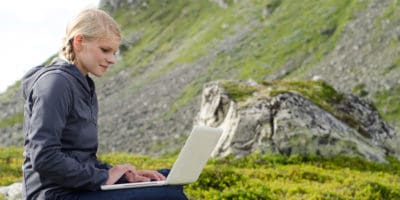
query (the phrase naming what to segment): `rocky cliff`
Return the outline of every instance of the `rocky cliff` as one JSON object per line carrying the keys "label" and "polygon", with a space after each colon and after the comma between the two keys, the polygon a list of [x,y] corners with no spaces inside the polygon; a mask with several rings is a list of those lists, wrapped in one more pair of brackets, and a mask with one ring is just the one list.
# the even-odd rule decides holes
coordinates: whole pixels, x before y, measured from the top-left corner
{"label": "rocky cliff", "polygon": [[[400,108],[397,103],[400,98],[399,75],[399,41],[400,30],[397,25],[400,18],[397,3],[389,0],[293,1],[282,0],[246,1],[126,0],[103,0],[100,5],[112,14],[121,26],[124,36],[118,63],[103,78],[95,80],[100,104],[99,121],[100,151],[123,151],[158,155],[179,149],[193,125],[195,117],[200,110],[202,86],[211,81],[230,79],[242,80],[253,79],[258,82],[276,80],[300,80],[305,81],[315,78],[323,80],[338,91],[361,96],[360,102],[367,100],[377,107],[380,114],[397,131],[399,126]],[[22,103],[18,82],[0,97],[0,145],[22,145]],[[282,118],[282,124],[276,124],[280,131],[286,125],[305,123],[295,121],[291,122],[281,113],[274,120]],[[356,133],[358,128],[350,128],[338,122],[333,131],[338,138],[341,129]],[[292,97],[285,102],[291,102],[301,110],[303,100],[299,97]],[[371,143],[384,154],[388,152],[378,143]],[[303,114],[314,123],[320,122],[309,114]],[[349,110],[350,116],[357,114],[357,110]],[[278,135],[274,135],[276,141],[280,140]]]}

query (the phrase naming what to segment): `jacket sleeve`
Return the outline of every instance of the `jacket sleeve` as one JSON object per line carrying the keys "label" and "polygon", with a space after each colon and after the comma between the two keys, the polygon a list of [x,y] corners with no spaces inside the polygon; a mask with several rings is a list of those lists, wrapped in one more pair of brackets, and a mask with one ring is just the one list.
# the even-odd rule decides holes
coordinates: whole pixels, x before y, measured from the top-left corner
{"label": "jacket sleeve", "polygon": [[30,143],[29,148],[29,155],[31,159],[33,168],[36,171],[42,176],[62,186],[70,188],[78,188],[88,190],[98,190],[101,184],[105,183],[108,178],[108,173],[107,169],[96,167],[96,164],[90,162],[86,163],[79,162],[61,151],[62,144],[61,139],[62,130],[65,127],[69,111],[72,109],[73,102],[72,89],[67,79],[63,75],[55,73],[51,73],[43,76],[37,81],[32,91],[32,115],[29,122],[30,127],[28,137]]}
{"label": "jacket sleeve", "polygon": [[96,157],[95,163],[96,162],[95,166],[96,164],[96,168],[97,167],[101,169],[105,169],[108,170],[113,167],[110,165],[110,164],[99,161]]}
{"label": "jacket sleeve", "polygon": [[[96,159],[96,166],[99,168],[110,170],[108,169],[112,168],[112,165],[110,165],[106,163],[100,161]],[[121,177],[115,184],[119,184],[128,183],[128,181],[125,176],[126,175],[122,176]]]}

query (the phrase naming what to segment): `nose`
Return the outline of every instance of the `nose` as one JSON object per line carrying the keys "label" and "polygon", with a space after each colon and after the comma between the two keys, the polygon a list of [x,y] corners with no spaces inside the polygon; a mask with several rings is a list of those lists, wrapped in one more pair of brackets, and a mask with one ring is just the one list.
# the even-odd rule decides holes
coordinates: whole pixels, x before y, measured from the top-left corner
{"label": "nose", "polygon": [[106,57],[106,59],[107,63],[112,64],[116,63],[115,62],[115,56],[116,55],[112,54]]}

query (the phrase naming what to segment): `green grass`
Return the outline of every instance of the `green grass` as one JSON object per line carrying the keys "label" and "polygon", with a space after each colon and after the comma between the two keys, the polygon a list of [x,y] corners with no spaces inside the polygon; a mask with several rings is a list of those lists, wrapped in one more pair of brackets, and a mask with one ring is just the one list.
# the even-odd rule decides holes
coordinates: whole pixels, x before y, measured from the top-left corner
{"label": "green grass", "polygon": [[[185,88],[165,116],[170,117],[175,111],[189,103],[193,98],[201,93],[202,85],[207,82],[224,78],[247,79],[251,78],[260,82],[265,76],[282,68],[288,69],[281,79],[289,78],[293,79],[312,70],[308,67],[320,60],[334,48],[343,28],[356,12],[363,9],[370,1],[344,0],[315,1],[311,0],[298,1],[270,0],[238,1],[227,1],[230,8],[222,9],[209,1],[163,0],[148,0],[146,6],[139,4],[134,11],[117,10],[114,15],[121,26],[125,37],[136,33],[140,36],[133,46],[122,50],[123,60],[106,75],[111,76],[127,68],[131,70],[131,76],[147,75],[149,81],[161,76],[172,68],[184,64],[193,64],[210,55],[210,62],[205,62],[206,74],[201,74],[189,84]],[[234,159],[230,157],[209,162],[197,182],[186,186],[184,191],[193,199],[400,199],[400,162],[390,158],[388,165],[368,162],[359,158],[339,157],[327,159],[305,156],[295,156],[261,155],[255,154],[244,158]],[[337,116],[347,119],[348,116],[340,116],[335,110],[334,105],[341,102],[342,95],[323,82],[273,81],[263,83],[261,88],[224,83],[224,87],[228,90],[234,100],[240,102],[252,97],[254,92],[260,90],[271,96],[287,92],[300,93],[321,107]],[[102,160],[113,164],[129,162],[141,169],[155,169],[172,167],[176,154],[155,158],[124,153],[112,153],[99,155]],[[22,148],[0,148],[0,185],[8,185],[16,181],[21,181]],[[396,106],[400,99],[400,87],[378,93],[375,102],[382,112],[386,120],[393,123],[400,121],[400,111]],[[21,113],[0,121],[0,127],[10,126],[22,120]],[[397,19],[398,2],[387,10],[382,19],[388,16],[392,19]],[[21,85],[18,81],[11,89],[0,95],[0,103],[9,100],[14,89]],[[387,69],[387,73],[392,73],[399,69],[399,58]],[[363,85],[353,88],[356,93],[364,94]],[[262,17],[263,8],[270,8],[270,15]],[[157,66],[157,70],[147,74],[148,67]],[[231,44],[225,44],[227,37],[235,38]],[[399,43],[394,41],[392,47]]]}
{"label": "green grass", "polygon": [[[213,15],[217,10],[217,6],[207,1],[194,1],[190,2],[183,0],[178,0],[170,1],[166,0],[160,1],[156,0],[148,1],[148,6],[144,7],[138,7],[135,11],[122,9],[115,12],[114,16],[123,29],[123,34],[126,39],[135,32],[141,35],[140,39],[136,42],[132,48],[125,49],[122,53],[125,59],[113,69],[114,73],[128,67],[132,68],[134,75],[140,74],[149,64],[156,62],[161,62],[168,57],[173,57],[175,63],[181,63],[187,60],[192,60],[203,53],[200,52],[208,49],[203,44],[194,51],[187,49],[190,46],[194,46],[198,43],[202,43],[205,39],[198,41],[193,39],[202,34],[213,34],[206,29],[209,24],[204,22],[213,21]],[[175,66],[166,61],[162,63],[165,68],[155,74],[166,72],[170,66]],[[180,52],[189,53],[181,56]]]}
{"label": "green grass", "polygon": [[200,94],[205,80],[203,79],[207,79],[207,77],[203,77],[198,80],[191,83],[192,84],[187,85],[183,91],[177,99],[172,105],[167,112],[163,114],[163,117],[166,119],[170,119],[175,112],[180,108],[184,106],[190,102],[193,98],[194,97]]}
{"label": "green grass", "polygon": [[[135,83],[135,90],[139,89],[148,82],[161,76],[176,66],[185,65],[201,64],[206,70],[185,87],[165,116],[169,116],[180,107],[185,106],[201,93],[201,87],[206,82],[220,79],[231,78],[244,80],[249,78],[260,81],[269,74],[291,63],[283,77],[297,77],[306,72],[311,64],[317,62],[333,49],[345,24],[352,18],[357,11],[361,10],[367,5],[367,1],[345,0],[312,1],[314,0],[296,1],[272,0],[238,1],[226,1],[229,6],[225,9],[221,8],[215,3],[209,1],[163,0],[150,0],[144,5],[139,3],[134,10],[127,10],[127,6],[115,11],[113,15],[121,26],[126,40],[133,35],[137,35],[137,39],[131,47],[124,47],[121,53],[123,58],[106,76],[111,76],[123,70],[129,68],[132,77],[139,76],[145,79],[140,83]],[[263,11],[268,8],[270,15],[262,16]],[[156,70],[149,69],[156,67]]]}
{"label": "green grass", "polygon": [[[229,61],[225,61],[222,65],[226,67],[227,64],[232,65],[238,72],[236,78],[243,79],[251,78],[256,80],[260,80],[265,76],[291,63],[283,77],[287,76],[296,77],[300,73],[295,71],[302,67],[306,68],[319,60],[333,49],[345,24],[352,17],[354,12],[363,8],[355,1],[344,0],[338,1],[317,1],[307,0],[305,1],[274,1],[279,3],[270,16],[264,18],[258,17],[253,17],[253,21],[258,19],[264,26],[256,26],[252,33],[248,33],[239,44],[228,50],[221,53],[221,57],[230,57]],[[262,5],[272,1],[256,1],[257,3],[251,12],[259,14],[263,11],[255,8],[262,8]],[[255,15],[247,14],[251,16]]]}
{"label": "green grass", "polygon": [[259,88],[250,85],[237,82],[232,82],[224,81],[220,83],[223,89],[224,88],[228,93],[232,100],[237,101],[241,101],[246,99],[252,96],[254,92],[259,91]]}
{"label": "green grass", "polygon": [[0,128],[2,128],[12,126],[18,123],[22,123],[23,119],[23,113],[21,113],[23,112],[19,113],[9,116],[6,118],[1,120],[0,123]]}
{"label": "green grass", "polygon": [[[281,75],[275,78],[286,80],[297,80],[312,72],[312,66],[322,60],[336,45],[346,24],[353,19],[356,14],[364,9],[369,5],[370,1],[346,0],[333,0],[319,1],[309,0],[299,1],[277,0],[233,1],[226,1],[229,6],[225,9],[210,1],[160,0],[150,0],[143,4],[138,4],[133,10],[124,5],[118,10],[114,11],[113,15],[122,27],[124,39],[129,39],[132,35],[136,35],[137,39],[131,47],[124,47],[121,52],[122,60],[105,76],[111,76],[125,69],[129,69],[132,77],[141,77],[141,83],[134,82],[132,92],[136,91],[149,82],[156,79],[175,67],[182,65],[191,65],[200,64],[206,69],[187,85],[162,117],[169,118],[179,109],[190,103],[196,96],[200,95],[203,84],[210,81],[225,79],[252,79],[259,82],[269,75],[284,69]],[[395,22],[398,18],[398,2],[392,2],[383,14],[373,22],[379,25],[389,19]],[[388,105],[394,105],[398,95],[390,97],[384,92],[378,93],[377,108],[388,110]],[[383,115],[392,122],[398,123],[399,116],[397,107]],[[353,88],[353,92],[361,96],[365,96],[369,94],[361,83]],[[395,58],[385,73],[394,73],[398,68],[400,59]],[[384,50],[390,52],[398,45],[398,41],[394,38],[389,47]],[[340,116],[354,124],[351,116]],[[375,34],[374,38],[380,38],[381,34],[378,30]],[[269,15],[263,16],[265,9],[269,9]],[[320,105],[326,109],[330,109],[329,105]],[[336,112],[331,108],[332,113]]]}
{"label": "green grass", "polygon": [[395,87],[395,88],[378,92],[375,97],[374,103],[379,109],[383,114],[382,113],[383,118],[391,124],[396,126],[400,129],[400,107],[396,105],[398,105],[400,101],[400,86]]}
{"label": "green grass", "polygon": [[10,185],[11,184],[15,182],[23,180],[22,179],[22,173],[21,168],[23,160],[23,156],[22,154],[23,150],[21,148],[11,147],[6,148],[0,146],[0,186]]}
{"label": "green grass", "polygon": [[[376,106],[381,111],[382,115],[386,121],[400,129],[400,109],[399,105],[400,95],[400,86],[396,85],[394,88],[386,89],[379,91],[373,95],[373,101]],[[399,9],[400,2],[395,1],[390,3],[387,7],[385,11],[380,17],[376,19],[374,23],[379,27],[383,27],[383,24],[387,23],[389,20],[391,24],[397,25],[399,21],[400,13],[399,15],[400,7]],[[400,57],[396,54],[392,59],[392,63],[387,66],[383,72],[383,75],[391,74],[395,73],[399,73],[400,63]],[[392,38],[388,46],[384,48],[385,55],[389,55],[393,53],[398,51],[399,42],[397,38]],[[382,35],[384,35],[384,31],[383,28],[374,32],[374,40],[379,40]]]}
{"label": "green grass", "polygon": [[[305,156],[293,155],[289,157],[278,155],[269,155],[253,154],[246,157],[238,158],[228,157],[221,159],[213,159],[209,161],[197,182],[185,186],[185,192],[192,199],[301,199],[375,199],[400,199],[400,162],[392,158],[388,158],[389,163],[385,164],[371,162],[355,157],[342,157],[324,158],[312,156]],[[99,154],[100,159],[111,164],[126,163],[131,163],[139,169],[150,169],[171,168],[177,154],[157,158],[146,156],[122,153]],[[0,186],[8,185],[16,181],[21,181],[22,148],[0,148]]]}
{"label": "green grass", "polygon": [[5,92],[0,94],[0,103],[6,102],[11,100],[11,99],[13,95],[16,91],[18,89],[21,87],[21,81],[16,81],[13,85],[9,86]]}

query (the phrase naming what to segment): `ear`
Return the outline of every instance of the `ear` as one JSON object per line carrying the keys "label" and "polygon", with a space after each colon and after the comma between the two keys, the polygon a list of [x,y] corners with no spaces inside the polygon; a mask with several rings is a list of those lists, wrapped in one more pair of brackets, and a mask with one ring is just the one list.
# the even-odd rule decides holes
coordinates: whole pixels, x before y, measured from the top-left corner
{"label": "ear", "polygon": [[75,50],[79,52],[80,51],[82,50],[83,46],[84,38],[82,34],[78,34],[74,36],[73,39],[73,46]]}

